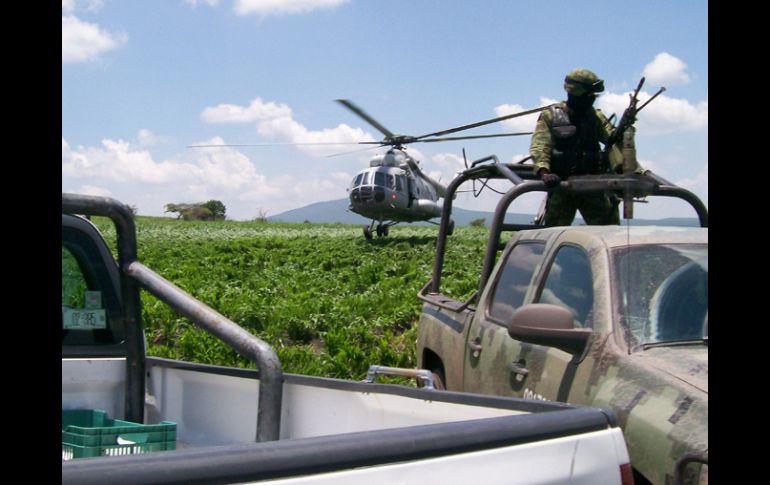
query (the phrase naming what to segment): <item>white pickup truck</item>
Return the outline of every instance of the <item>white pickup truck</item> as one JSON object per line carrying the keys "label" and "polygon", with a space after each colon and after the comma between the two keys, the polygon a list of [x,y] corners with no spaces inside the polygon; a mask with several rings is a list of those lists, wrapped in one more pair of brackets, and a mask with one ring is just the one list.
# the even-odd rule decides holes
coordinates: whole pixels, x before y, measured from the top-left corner
{"label": "white pickup truck", "polygon": [[[128,207],[110,198],[62,194],[62,483],[166,483],[401,483],[516,483],[633,484],[626,444],[613,412],[602,408],[431,390],[428,376],[422,388],[284,374],[273,348],[141,264],[137,259],[135,225]],[[256,363],[257,369],[238,369],[146,357],[141,318],[140,286]],[[64,415],[78,411],[108,416],[89,430],[108,431],[112,422],[135,427],[90,447],[71,442],[70,437],[90,428],[65,422]],[[73,214],[107,215],[116,223],[119,259],[115,260],[100,233],[87,219]],[[152,439],[158,427],[164,428],[162,447]]]}

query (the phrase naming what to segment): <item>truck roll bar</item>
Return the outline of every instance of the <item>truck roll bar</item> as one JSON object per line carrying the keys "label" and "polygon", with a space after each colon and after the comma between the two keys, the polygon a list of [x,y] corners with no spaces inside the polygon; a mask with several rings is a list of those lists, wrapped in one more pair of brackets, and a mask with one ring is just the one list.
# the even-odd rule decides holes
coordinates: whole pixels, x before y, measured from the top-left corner
{"label": "truck roll bar", "polygon": [[283,382],[283,373],[279,359],[271,346],[220,314],[142,264],[137,259],[136,229],[132,213],[127,206],[112,198],[62,193],[62,213],[105,216],[110,218],[116,227],[121,289],[121,294],[125,309],[127,361],[126,390],[126,420],[142,423],[144,419],[145,373],[145,350],[141,317],[140,286],[201,328],[220,339],[243,356],[256,363],[259,373],[259,390],[256,441],[271,441],[279,439]]}
{"label": "truck roll bar", "polygon": [[[548,188],[534,173],[532,164],[518,163],[500,163],[494,154],[472,162],[470,167],[457,175],[448,186],[443,206],[436,246],[436,253],[432,277],[426,288],[419,292],[419,299],[443,306],[441,302],[435,300],[434,296],[440,294],[440,283],[453,200],[459,187],[467,181],[481,179],[508,179],[513,185],[501,198],[496,207],[490,227],[490,234],[477,294],[480,295],[494,266],[502,232],[548,227],[541,224],[504,224],[504,217],[511,203],[518,197],[526,193],[535,191],[548,192]],[[647,170],[643,175],[634,173],[572,176],[560,183],[560,189],[572,192],[587,192],[610,191],[624,199],[624,215],[629,219],[633,217],[633,197],[659,196],[680,198],[690,204],[696,212],[701,227],[708,227],[708,212],[702,201],[692,192],[676,185]]]}

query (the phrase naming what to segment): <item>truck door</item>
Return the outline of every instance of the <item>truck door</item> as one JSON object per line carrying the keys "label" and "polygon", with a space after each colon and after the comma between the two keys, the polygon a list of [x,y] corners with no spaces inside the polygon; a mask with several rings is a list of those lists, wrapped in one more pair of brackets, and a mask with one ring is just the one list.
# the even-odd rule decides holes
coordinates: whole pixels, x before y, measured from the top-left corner
{"label": "truck door", "polygon": [[544,241],[520,241],[511,246],[502,256],[499,268],[489,290],[483,294],[472,327],[469,331],[464,360],[463,391],[509,396],[520,396],[524,393],[526,381],[526,365],[534,346],[516,341],[509,337],[506,325],[517,308],[525,303],[533,283],[537,269],[541,266],[545,245]]}
{"label": "truck door", "polygon": [[[532,399],[544,399],[556,401],[566,401],[578,363],[570,353],[552,347],[521,342],[510,337],[506,326],[514,309],[524,303],[549,303],[562,306],[573,311],[575,326],[592,327],[593,279],[587,253],[577,246],[565,244],[558,248],[548,260],[542,260],[542,246],[536,256],[535,247],[513,248],[493,284],[483,316],[477,314],[478,325],[470,330],[468,346],[472,353],[466,356],[465,378],[465,390],[493,394],[510,395]],[[524,248],[532,250],[526,256],[523,252]],[[533,261],[529,264],[524,263],[528,257]],[[505,282],[510,280],[514,285]]]}
{"label": "truck door", "polygon": [[[573,323],[576,328],[593,328],[594,291],[593,286],[594,279],[588,254],[579,246],[566,243],[558,247],[544,267],[542,276],[537,286],[532,302],[554,304],[564,307],[573,313]],[[566,402],[576,373],[580,357],[554,347],[534,345],[539,351],[533,352],[527,364],[532,372],[528,384],[526,397]]]}

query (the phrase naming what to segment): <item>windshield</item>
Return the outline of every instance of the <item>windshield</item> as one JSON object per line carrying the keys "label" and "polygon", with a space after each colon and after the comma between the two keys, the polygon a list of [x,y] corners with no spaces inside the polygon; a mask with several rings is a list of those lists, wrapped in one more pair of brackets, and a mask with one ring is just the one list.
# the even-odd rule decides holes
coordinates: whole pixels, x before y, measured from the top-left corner
{"label": "windshield", "polygon": [[616,314],[621,315],[621,321],[631,349],[648,344],[705,339],[708,334],[708,249],[706,244],[671,245],[646,245],[618,248],[612,252],[613,275],[615,291],[614,305]]}

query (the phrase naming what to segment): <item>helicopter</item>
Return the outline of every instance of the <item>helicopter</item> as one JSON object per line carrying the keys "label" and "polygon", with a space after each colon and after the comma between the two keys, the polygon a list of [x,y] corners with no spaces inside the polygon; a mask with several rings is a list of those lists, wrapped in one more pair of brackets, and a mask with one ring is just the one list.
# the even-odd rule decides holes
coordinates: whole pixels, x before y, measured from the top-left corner
{"label": "helicopter", "polygon": [[[487,120],[420,136],[399,135],[393,133],[349,100],[337,99],[336,101],[349,109],[383,134],[385,138],[379,141],[358,142],[358,144],[375,144],[381,147],[390,146],[386,153],[374,156],[370,161],[369,167],[356,174],[347,189],[349,200],[349,210],[372,220],[371,224],[363,226],[363,233],[366,239],[372,239],[375,231],[378,237],[387,237],[390,227],[403,222],[425,221],[437,225],[438,223],[430,220],[441,216],[442,206],[440,199],[446,195],[447,186],[432,178],[420,169],[419,161],[407,154],[405,146],[409,143],[450,141],[507,136],[530,135],[532,132],[446,137],[445,135],[536,112],[545,108],[539,108]],[[448,234],[452,233],[455,222],[450,220]]]}
{"label": "helicopter", "polygon": [[[371,224],[363,226],[363,235],[370,241],[376,233],[379,238],[389,235],[389,228],[399,223],[425,221],[435,225],[440,223],[430,220],[441,216],[442,204],[440,200],[446,194],[447,186],[427,175],[419,166],[420,162],[406,153],[406,145],[419,142],[437,142],[528,135],[533,132],[505,133],[448,137],[446,135],[509,119],[534,113],[549,108],[545,106],[419,136],[402,135],[393,133],[348,99],[335,100],[360,117],[384,135],[383,140],[350,142],[361,145],[379,145],[375,148],[390,146],[386,153],[374,156],[370,161],[369,167],[356,174],[347,189],[349,201],[348,210],[371,219]],[[217,144],[213,145],[189,145],[190,148],[245,146],[268,146],[274,144],[242,145]],[[326,144],[322,143],[289,143],[289,145]],[[453,232],[454,222],[450,220],[449,235]]]}

